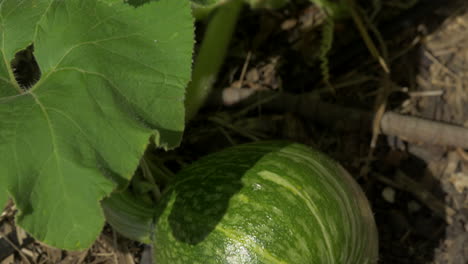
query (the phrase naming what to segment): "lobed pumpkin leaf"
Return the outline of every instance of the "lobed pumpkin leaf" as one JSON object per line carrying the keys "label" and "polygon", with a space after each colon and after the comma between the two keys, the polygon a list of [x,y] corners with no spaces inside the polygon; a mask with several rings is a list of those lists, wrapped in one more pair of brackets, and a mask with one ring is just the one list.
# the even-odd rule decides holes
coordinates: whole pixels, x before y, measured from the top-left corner
{"label": "lobed pumpkin leaf", "polygon": [[[55,247],[74,250],[88,248],[99,234],[104,223],[104,217],[99,202],[116,188],[125,186],[132,176],[149,141],[153,136],[157,146],[171,148],[178,145],[184,128],[184,92],[190,77],[193,42],[193,21],[189,2],[181,0],[166,0],[152,1],[136,7],[117,0],[0,0],[0,189],[0,203],[4,204],[7,197],[12,197],[18,209],[17,223],[37,239]],[[30,88],[17,81],[18,70],[11,66],[16,54],[32,45],[41,76]]]}

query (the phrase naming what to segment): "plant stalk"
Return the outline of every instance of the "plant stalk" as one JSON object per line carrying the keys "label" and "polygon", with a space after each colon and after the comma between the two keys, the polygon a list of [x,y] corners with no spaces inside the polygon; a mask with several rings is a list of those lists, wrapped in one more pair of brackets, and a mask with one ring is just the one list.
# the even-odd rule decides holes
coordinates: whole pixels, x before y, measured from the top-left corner
{"label": "plant stalk", "polygon": [[201,44],[197,57],[196,57],[192,75],[192,81],[188,84],[185,103],[186,111],[186,122],[192,119],[203,105],[212,88],[224,60],[243,4],[243,0],[231,0],[218,9],[210,21]]}

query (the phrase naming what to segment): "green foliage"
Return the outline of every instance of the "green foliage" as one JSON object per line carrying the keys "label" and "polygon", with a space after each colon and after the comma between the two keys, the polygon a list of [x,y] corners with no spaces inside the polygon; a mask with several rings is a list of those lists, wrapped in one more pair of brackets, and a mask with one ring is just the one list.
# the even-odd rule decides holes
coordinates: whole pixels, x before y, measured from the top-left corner
{"label": "green foliage", "polygon": [[243,0],[232,0],[218,9],[213,15],[208,25],[203,39],[196,58],[193,70],[192,80],[187,88],[186,113],[187,121],[193,117],[203,105],[211,90],[225,57],[240,13],[243,5]]}
{"label": "green foliage", "polygon": [[[186,85],[190,77],[193,40],[193,20],[188,2],[169,0],[152,1],[137,7],[126,4],[118,0],[0,0],[0,154],[0,204],[10,196],[18,207],[17,223],[36,238],[50,245],[66,249],[82,249],[90,246],[102,229],[104,218],[99,202],[117,187],[125,187],[132,176],[152,136],[157,146],[171,148],[178,145],[184,128],[184,109],[183,102]],[[34,56],[40,71],[40,79],[27,85],[18,82],[18,71],[13,69],[15,53],[34,46]]]}
{"label": "green foliage", "polygon": [[[152,203],[160,198],[157,175],[167,173],[152,167],[141,158],[151,138],[157,147],[172,148],[179,145],[184,128],[184,113],[193,116],[206,98],[222,63],[240,11],[245,2],[256,8],[279,8],[289,0],[122,0],[0,0],[0,154],[0,207],[11,197],[18,208],[17,223],[38,240],[55,247],[76,250],[89,247],[101,231],[105,216],[110,224],[125,236],[146,243],[155,242],[158,263],[186,263],[218,259],[246,263],[281,263],[288,261],[299,263],[316,258],[321,263],[342,263],[335,261],[353,250],[363,254],[350,257],[348,263],[364,263],[375,260],[375,248],[366,248],[370,243],[377,243],[372,219],[367,203],[357,187],[340,167],[326,158],[301,146],[287,143],[261,143],[237,147],[201,160],[183,171],[177,183],[171,187],[160,204],[156,222]],[[324,30],[322,48],[322,72],[328,81],[328,62],[326,58],[333,39],[333,19],[343,16],[346,8],[333,1],[316,1],[331,17]],[[187,90],[186,110],[184,106],[184,96],[190,76],[194,40],[193,17],[204,18],[221,5],[208,26],[195,65],[193,80]],[[320,179],[340,189],[339,195],[322,192]],[[139,163],[143,172],[132,179],[133,195],[127,188]],[[292,225],[294,218],[310,221],[301,225]],[[238,254],[240,249],[248,253],[251,259],[240,259],[248,255]],[[310,228],[313,235],[298,237]],[[264,186],[266,191],[252,189],[258,184]],[[311,200],[317,194],[325,196],[322,200]],[[329,215],[325,208],[339,208]],[[323,213],[324,220],[318,219],[317,213]],[[330,236],[334,229],[343,232]],[[291,202],[293,195],[301,201]],[[318,243],[317,235],[326,241]],[[297,249],[286,245],[301,245]],[[359,231],[349,235],[351,229]]]}
{"label": "green foliage", "polygon": [[129,191],[119,193],[115,193],[109,198],[103,200],[102,203],[107,222],[116,230],[121,234],[127,238],[148,244],[152,243],[152,238],[151,238],[153,230],[154,211],[152,203],[143,200],[142,197],[132,195]]}
{"label": "green foliage", "polygon": [[324,264],[351,263],[368,264],[377,262],[378,248],[377,232],[372,214],[367,200],[357,184],[342,167],[322,154],[302,145],[286,142],[258,142],[253,144],[239,145],[204,157],[187,167],[177,174],[177,180],[167,191],[158,207],[154,236],[155,260],[157,264],[214,263],[243,263],[247,264],[262,263],[309,263]]}

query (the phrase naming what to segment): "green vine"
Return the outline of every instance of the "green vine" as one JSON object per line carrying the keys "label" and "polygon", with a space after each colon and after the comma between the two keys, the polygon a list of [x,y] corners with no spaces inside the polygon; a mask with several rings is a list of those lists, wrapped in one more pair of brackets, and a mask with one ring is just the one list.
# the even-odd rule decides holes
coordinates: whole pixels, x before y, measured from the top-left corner
{"label": "green vine", "polygon": [[243,0],[232,0],[221,6],[217,9],[211,18],[208,25],[194,64],[192,74],[192,80],[187,87],[185,104],[186,110],[186,121],[191,120],[203,105],[208,95],[211,91],[216,78],[224,60],[241,10],[243,6]]}
{"label": "green vine", "polygon": [[335,21],[336,20],[344,19],[349,17],[349,7],[345,1],[340,0],[336,1],[328,0],[309,0],[316,5],[326,13],[327,17],[325,22],[322,26],[322,37],[320,45],[319,53],[320,67],[324,83],[328,86],[333,93],[335,93],[334,89],[330,83],[330,71],[328,55],[333,45]]}
{"label": "green vine", "polygon": [[322,37],[319,54],[319,58],[321,62],[320,66],[322,77],[323,75],[323,80],[327,86],[331,89],[334,94],[334,89],[330,83],[330,70],[329,65],[328,54],[332,47],[333,43],[334,25],[335,25],[333,17],[328,16],[327,19],[322,27]]}

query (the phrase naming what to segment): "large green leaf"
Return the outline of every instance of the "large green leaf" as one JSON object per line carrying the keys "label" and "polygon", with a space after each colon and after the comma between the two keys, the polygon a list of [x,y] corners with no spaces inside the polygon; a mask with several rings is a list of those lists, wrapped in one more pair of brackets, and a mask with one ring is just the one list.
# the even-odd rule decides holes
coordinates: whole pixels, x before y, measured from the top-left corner
{"label": "large green leaf", "polygon": [[[0,0],[0,203],[11,195],[18,209],[17,223],[38,239],[50,245],[67,249],[82,249],[90,246],[101,231],[104,221],[99,201],[119,186],[124,186],[132,176],[152,135],[157,145],[168,148],[178,145],[184,128],[184,110],[183,103],[185,87],[189,80],[193,41],[193,24],[189,2],[184,0],[158,0],[135,7],[116,0]],[[34,44],[34,54],[42,74],[38,82],[26,90],[16,82],[11,64],[16,52]]]}

